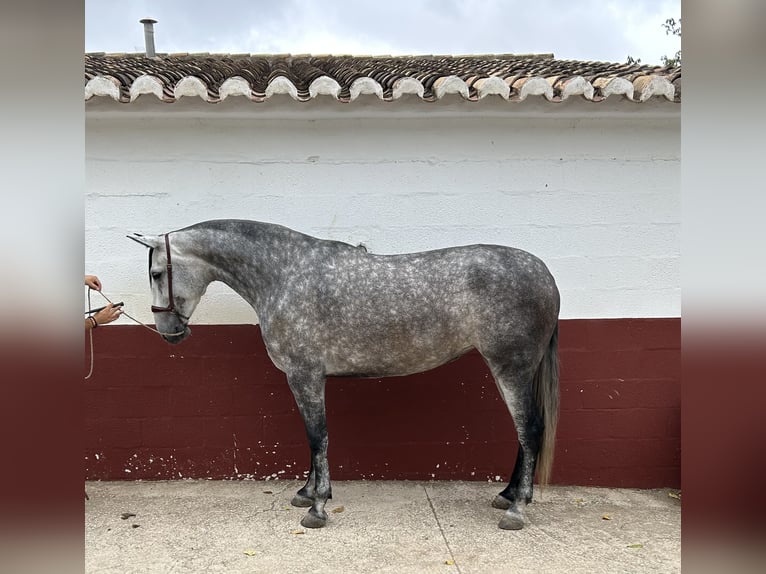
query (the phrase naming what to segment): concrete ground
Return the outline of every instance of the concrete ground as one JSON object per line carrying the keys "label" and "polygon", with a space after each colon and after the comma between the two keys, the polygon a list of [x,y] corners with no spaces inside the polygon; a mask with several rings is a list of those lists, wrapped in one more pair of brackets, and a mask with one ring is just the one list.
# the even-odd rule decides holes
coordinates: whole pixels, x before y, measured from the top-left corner
{"label": "concrete ground", "polygon": [[85,502],[85,560],[87,573],[346,573],[359,574],[367,572],[465,574],[492,573],[628,573],[681,571],[680,502],[671,490],[643,490],[572,487],[547,487],[527,509],[527,526],[521,531],[502,531],[496,525],[503,511],[491,508],[490,501],[502,488],[501,483],[463,482],[394,482],[334,481],[334,499],[328,502],[328,526],[314,530],[299,526],[305,509],[293,508],[288,502],[302,483],[295,481],[204,481],[186,480],[164,482],[92,482],[85,484],[90,500]]}

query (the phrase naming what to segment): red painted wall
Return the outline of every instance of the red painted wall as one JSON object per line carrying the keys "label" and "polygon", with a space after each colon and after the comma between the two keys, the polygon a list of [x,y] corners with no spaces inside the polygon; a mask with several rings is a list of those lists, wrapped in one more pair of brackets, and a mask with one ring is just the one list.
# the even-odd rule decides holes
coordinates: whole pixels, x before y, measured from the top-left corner
{"label": "red painted wall", "polygon": [[[266,354],[258,327],[247,325],[194,326],[191,338],[174,347],[140,326],[112,326],[94,331],[94,375],[85,381],[86,417],[86,479],[130,479],[303,477],[310,461],[303,426],[283,374],[275,368]],[[663,319],[562,320],[560,325],[561,409],[552,482],[560,484],[650,488],[680,486],[680,318]],[[518,445],[511,418],[480,355],[472,352],[455,362],[416,376],[381,379],[328,379],[327,399],[331,473],[334,479],[417,479],[508,480]]]}

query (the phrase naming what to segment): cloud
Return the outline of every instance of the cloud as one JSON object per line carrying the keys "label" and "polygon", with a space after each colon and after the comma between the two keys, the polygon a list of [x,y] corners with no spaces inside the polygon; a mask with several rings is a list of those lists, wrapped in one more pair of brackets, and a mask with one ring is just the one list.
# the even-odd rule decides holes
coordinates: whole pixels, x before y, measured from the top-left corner
{"label": "cloud", "polygon": [[583,0],[579,2],[560,0],[390,0],[384,2],[352,0],[220,0],[213,2],[168,0],[158,3],[145,0],[117,3],[86,0],[86,51],[143,51],[143,29],[137,20],[149,16],[156,19],[155,42],[158,52],[240,52],[263,53],[409,54],[553,53],[560,59],[624,61],[628,54],[649,63],[658,62],[661,55],[674,53],[680,46],[679,40],[665,35],[661,24],[666,18],[680,16],[680,0]]}

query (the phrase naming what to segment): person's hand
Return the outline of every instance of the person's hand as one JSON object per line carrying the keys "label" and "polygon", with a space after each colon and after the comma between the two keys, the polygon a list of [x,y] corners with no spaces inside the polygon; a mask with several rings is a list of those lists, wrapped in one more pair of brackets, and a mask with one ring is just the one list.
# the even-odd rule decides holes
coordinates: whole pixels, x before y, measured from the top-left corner
{"label": "person's hand", "polygon": [[121,307],[114,307],[112,303],[109,303],[105,308],[93,315],[98,325],[101,325],[112,322],[119,318],[123,311]]}
{"label": "person's hand", "polygon": [[102,289],[101,283],[98,277],[94,275],[84,275],[84,284],[90,288],[99,291]]}

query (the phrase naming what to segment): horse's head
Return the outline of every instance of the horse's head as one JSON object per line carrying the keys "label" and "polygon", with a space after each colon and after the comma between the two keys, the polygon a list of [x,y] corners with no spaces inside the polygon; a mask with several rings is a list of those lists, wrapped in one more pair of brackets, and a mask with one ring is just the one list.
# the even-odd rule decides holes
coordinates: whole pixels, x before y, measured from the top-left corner
{"label": "horse's head", "polygon": [[187,324],[193,312],[205,291],[207,284],[195,271],[194,257],[184,253],[178,244],[182,242],[180,236],[173,236],[179,241],[172,241],[169,235],[148,236],[135,233],[126,236],[149,248],[149,279],[152,292],[152,308],[157,329],[165,340],[171,343],[179,343],[187,337],[191,331]]}

